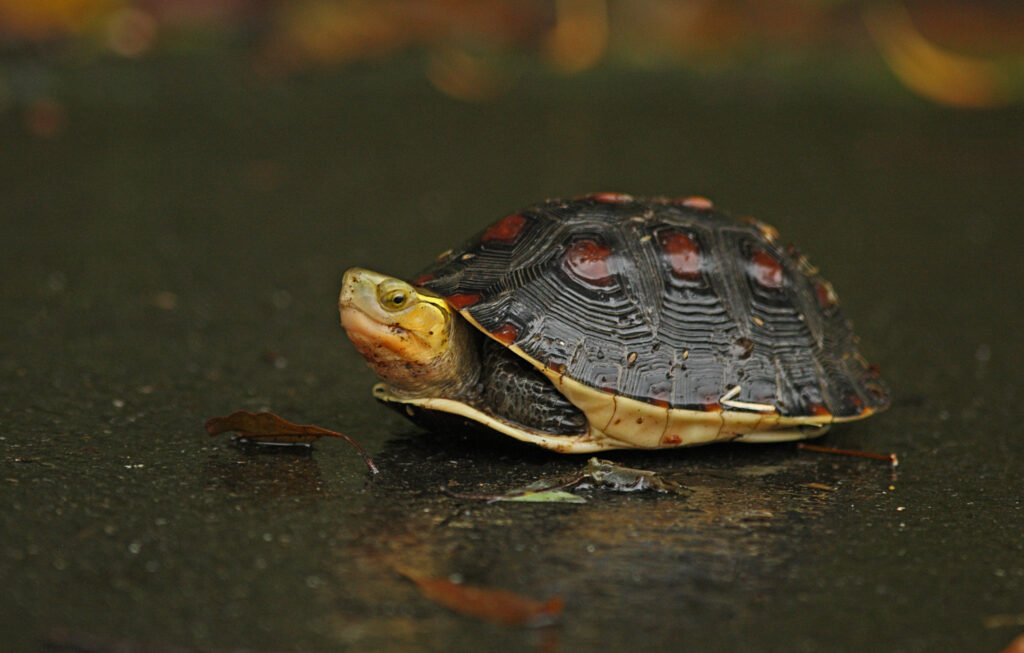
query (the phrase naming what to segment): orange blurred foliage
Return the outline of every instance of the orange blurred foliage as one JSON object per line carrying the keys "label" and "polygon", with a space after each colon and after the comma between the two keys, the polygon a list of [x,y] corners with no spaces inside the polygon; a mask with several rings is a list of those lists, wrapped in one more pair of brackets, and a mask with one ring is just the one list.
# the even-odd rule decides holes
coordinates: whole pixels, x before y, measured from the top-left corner
{"label": "orange blurred foliage", "polygon": [[[878,56],[907,89],[934,102],[961,107],[993,107],[1021,101],[1024,94],[1024,3],[995,0],[870,0],[858,3],[829,0],[455,0],[0,0],[0,45],[36,44],[77,38],[130,59],[143,56],[176,38],[194,32],[215,36],[203,43],[246,44],[254,50],[257,71],[271,78],[311,67],[343,66],[356,61],[376,60],[412,50],[425,52],[425,75],[440,92],[469,101],[488,100],[511,86],[507,63],[523,52],[560,74],[578,73],[610,60],[635,65],[696,67],[711,71],[740,66],[759,66],[761,61],[832,61],[844,56],[880,70]],[[786,74],[784,66],[767,74]]]}
{"label": "orange blurred foliage", "polygon": [[95,26],[99,20],[124,4],[123,0],[0,0],[0,35],[32,41],[44,41],[68,35],[81,33]]}

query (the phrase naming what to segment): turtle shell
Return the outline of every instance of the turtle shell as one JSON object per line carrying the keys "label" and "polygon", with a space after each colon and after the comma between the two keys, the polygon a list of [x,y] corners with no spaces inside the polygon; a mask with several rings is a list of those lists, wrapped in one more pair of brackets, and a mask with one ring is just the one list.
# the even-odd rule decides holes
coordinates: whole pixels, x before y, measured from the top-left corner
{"label": "turtle shell", "polygon": [[876,370],[858,353],[857,340],[832,287],[796,249],[779,245],[776,230],[756,220],[738,220],[714,209],[703,197],[678,200],[632,198],[624,195],[597,194],[568,201],[550,200],[499,219],[459,248],[448,251],[413,281],[444,296],[448,303],[493,338],[542,367],[602,392],[668,408],[710,412],[731,407],[769,409],[782,417],[814,416],[816,423],[854,419],[886,407],[889,395]]}

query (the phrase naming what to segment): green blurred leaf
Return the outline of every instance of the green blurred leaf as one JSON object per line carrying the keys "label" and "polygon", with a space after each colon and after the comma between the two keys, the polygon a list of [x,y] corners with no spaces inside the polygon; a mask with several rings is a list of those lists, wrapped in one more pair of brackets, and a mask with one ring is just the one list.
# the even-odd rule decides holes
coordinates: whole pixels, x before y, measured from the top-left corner
{"label": "green blurred leaf", "polygon": [[496,497],[496,501],[534,502],[549,503],[566,503],[581,504],[588,501],[583,497],[561,489],[550,489],[552,490],[532,491],[527,491],[520,494],[511,493],[507,495]]}

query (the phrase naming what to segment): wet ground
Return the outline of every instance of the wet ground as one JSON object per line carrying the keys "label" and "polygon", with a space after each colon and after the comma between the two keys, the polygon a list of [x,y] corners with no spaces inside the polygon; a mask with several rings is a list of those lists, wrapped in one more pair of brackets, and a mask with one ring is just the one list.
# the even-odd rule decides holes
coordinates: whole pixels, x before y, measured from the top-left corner
{"label": "wet ground", "polygon": [[[609,72],[565,80],[527,76],[510,95],[479,106],[445,98],[404,67],[312,74],[272,85],[235,77],[232,65],[175,61],[126,66],[97,62],[57,78],[68,122],[56,139],[28,135],[16,107],[0,115],[0,240],[3,244],[0,337],[0,531],[0,639],[8,650],[115,650],[119,646],[165,650],[473,650],[900,651],[999,651],[1024,630],[1024,529],[1021,365],[1024,111],[959,112],[908,99],[879,100],[808,84],[786,93],[767,85]],[[598,191],[711,196],[720,206],[770,222],[801,247],[834,283],[864,342],[895,391],[891,411],[826,435],[821,444],[899,454],[902,465],[800,452],[791,445],[727,445],[667,452],[608,454],[619,463],[658,471],[689,486],[687,496],[580,491],[587,504],[483,504],[452,498],[441,491],[496,492],[573,471],[585,462],[501,439],[425,434],[370,399],[371,376],[339,329],[335,305],[342,270],[356,263],[407,276],[485,222],[542,198]],[[426,599],[397,569],[566,602],[561,624],[545,630],[509,628],[462,617]],[[372,480],[357,455],[341,441],[322,441],[311,451],[256,450],[206,436],[203,421],[237,409],[272,410],[289,419],[345,431],[368,448],[384,472]]]}

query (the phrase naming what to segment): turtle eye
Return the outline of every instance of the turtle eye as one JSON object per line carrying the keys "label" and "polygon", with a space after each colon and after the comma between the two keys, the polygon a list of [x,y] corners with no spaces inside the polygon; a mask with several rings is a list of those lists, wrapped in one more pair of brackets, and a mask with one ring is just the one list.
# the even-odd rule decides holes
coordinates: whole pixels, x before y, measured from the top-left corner
{"label": "turtle eye", "polygon": [[412,292],[405,287],[385,287],[378,288],[378,300],[382,307],[389,311],[399,311],[406,307],[411,303]]}
{"label": "turtle eye", "polygon": [[401,309],[408,302],[408,296],[404,291],[398,290],[394,290],[382,296],[381,303],[387,308],[393,310]]}

